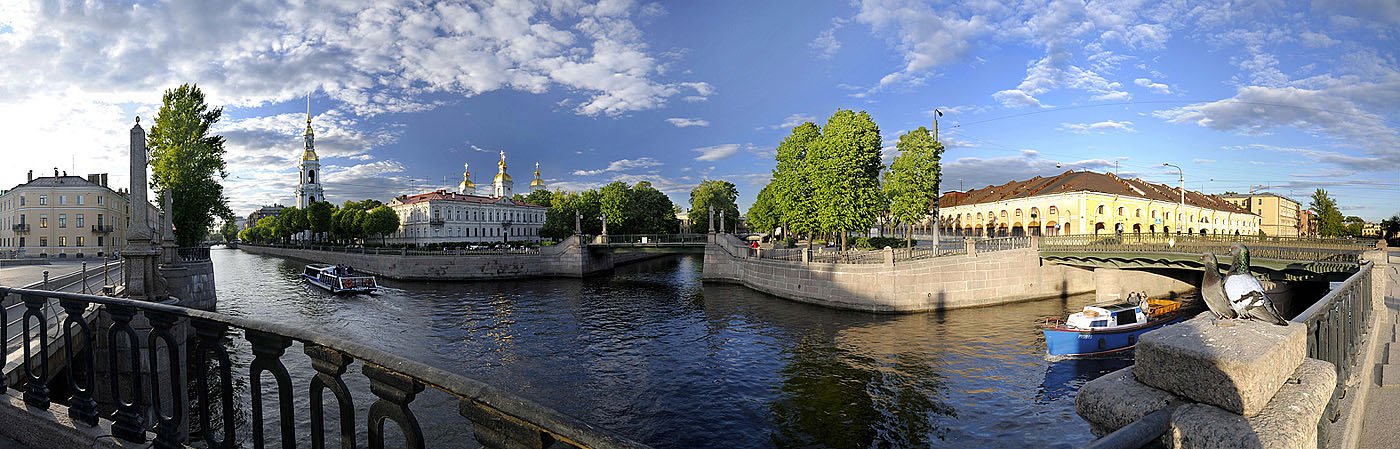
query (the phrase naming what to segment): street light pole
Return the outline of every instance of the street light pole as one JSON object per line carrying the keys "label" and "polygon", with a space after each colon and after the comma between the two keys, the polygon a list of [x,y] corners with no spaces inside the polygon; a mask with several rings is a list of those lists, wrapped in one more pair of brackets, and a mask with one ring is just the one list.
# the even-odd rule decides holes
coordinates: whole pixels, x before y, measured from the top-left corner
{"label": "street light pole", "polygon": [[1180,216],[1184,207],[1184,198],[1185,194],[1184,185],[1184,172],[1179,166],[1168,163],[1163,163],[1162,166],[1168,166],[1176,168],[1178,171],[1179,175],[1181,202],[1176,214],[1178,226],[1177,232],[1180,233],[1180,228],[1182,225],[1182,220]]}

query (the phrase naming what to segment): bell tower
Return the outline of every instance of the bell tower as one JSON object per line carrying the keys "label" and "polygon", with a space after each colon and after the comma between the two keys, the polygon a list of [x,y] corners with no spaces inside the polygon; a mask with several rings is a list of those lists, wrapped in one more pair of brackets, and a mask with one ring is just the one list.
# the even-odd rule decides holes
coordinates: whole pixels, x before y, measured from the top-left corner
{"label": "bell tower", "polygon": [[314,149],[314,132],[311,125],[311,118],[309,100],[308,95],[307,104],[307,122],[304,134],[304,151],[299,166],[299,182],[296,192],[296,206],[300,209],[306,209],[312,202],[325,201],[323,190],[320,180],[319,160]]}
{"label": "bell tower", "polygon": [[505,160],[504,151],[500,151],[501,159],[498,164],[499,168],[499,173],[495,176],[493,184],[493,196],[498,197],[509,197],[513,195],[513,182],[511,178],[506,172],[507,166]]}

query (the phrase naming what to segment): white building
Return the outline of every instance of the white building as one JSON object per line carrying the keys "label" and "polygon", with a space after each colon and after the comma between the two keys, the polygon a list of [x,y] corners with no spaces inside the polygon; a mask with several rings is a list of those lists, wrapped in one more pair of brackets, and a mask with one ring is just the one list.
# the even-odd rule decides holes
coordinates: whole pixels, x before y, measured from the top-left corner
{"label": "white building", "polygon": [[[476,196],[476,188],[464,163],[463,182],[458,184],[456,192],[441,190],[411,196],[405,195],[393,199],[387,205],[399,215],[400,225],[399,231],[387,237],[388,243],[424,245],[431,243],[527,241],[536,242],[541,240],[539,234],[545,221],[546,207],[513,200],[513,182],[506,172],[505,156],[502,151],[498,172],[493,181],[492,196]],[[544,188],[536,170],[536,179],[540,188]]]}
{"label": "white building", "polygon": [[307,123],[304,135],[304,151],[299,166],[300,179],[296,192],[296,208],[305,209],[313,202],[325,200],[323,189],[317,177],[319,169],[319,160],[314,150],[314,133],[311,126],[311,117],[308,103]]}

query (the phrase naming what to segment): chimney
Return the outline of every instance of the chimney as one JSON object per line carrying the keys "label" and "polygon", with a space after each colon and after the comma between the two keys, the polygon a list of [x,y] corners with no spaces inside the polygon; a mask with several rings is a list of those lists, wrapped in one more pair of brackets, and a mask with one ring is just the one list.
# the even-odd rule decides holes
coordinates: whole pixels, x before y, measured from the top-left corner
{"label": "chimney", "polygon": [[89,174],[86,179],[90,182],[94,184],[99,184],[100,186],[100,179],[99,175],[95,174]]}
{"label": "chimney", "polygon": [[108,185],[108,173],[102,173],[101,175],[100,173],[100,178],[101,182],[100,183],[103,187],[107,187]]}
{"label": "chimney", "polygon": [[32,182],[33,180],[33,170],[30,170],[28,171],[27,182]]}

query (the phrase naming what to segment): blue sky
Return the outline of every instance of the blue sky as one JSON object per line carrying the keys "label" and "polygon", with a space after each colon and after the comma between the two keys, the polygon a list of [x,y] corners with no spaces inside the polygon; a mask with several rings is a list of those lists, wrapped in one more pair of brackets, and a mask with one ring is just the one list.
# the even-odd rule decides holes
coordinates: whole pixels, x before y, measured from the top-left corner
{"label": "blue sky", "polygon": [[774,148],[794,125],[809,120],[822,124],[838,107],[869,111],[882,131],[889,161],[899,134],[932,123],[932,109],[943,110],[944,190],[973,188],[1072,169],[1107,171],[1176,185],[1177,174],[1162,162],[1183,166],[1188,188],[1214,193],[1258,187],[1305,202],[1315,187],[1329,189],[1347,214],[1375,220],[1400,212],[1400,41],[1400,4],[1382,0],[1222,3],[1126,1],[934,2],[879,0],[848,2],[435,2],[365,2],[97,2],[85,5],[13,2],[0,7],[0,121],[5,125],[7,165],[0,172],[0,186],[22,183],[25,171],[111,172],[115,182],[126,183],[125,143],[133,115],[152,117],[162,91],[184,82],[197,83],[226,114],[217,131],[228,138],[228,196],[241,215],[264,203],[292,204],[306,96],[310,97],[328,197],[333,200],[389,197],[456,185],[467,162],[478,185],[488,184],[502,150],[522,191],[537,161],[549,186],[577,190],[617,181],[649,180],[682,204],[690,189],[704,178],[734,181],[745,209],[768,179]]}

